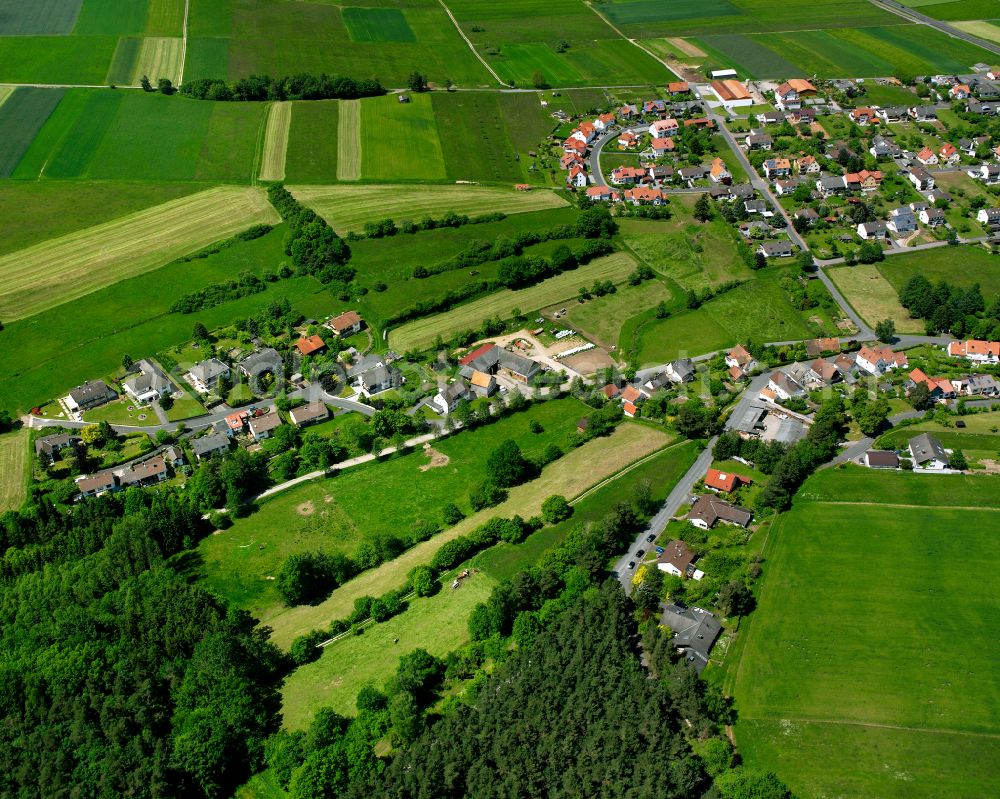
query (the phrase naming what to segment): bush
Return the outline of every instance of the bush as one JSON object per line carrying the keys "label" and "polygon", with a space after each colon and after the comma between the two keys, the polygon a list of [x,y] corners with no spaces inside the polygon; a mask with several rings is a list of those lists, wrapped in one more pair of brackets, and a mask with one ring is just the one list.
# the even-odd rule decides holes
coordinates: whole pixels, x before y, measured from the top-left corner
{"label": "bush", "polygon": [[342,555],[317,552],[295,553],[283,563],[276,582],[276,588],[287,604],[292,605],[314,602],[323,598],[331,591],[355,573],[356,569],[349,559]]}
{"label": "bush", "polygon": [[551,524],[555,524],[572,516],[573,509],[562,495],[552,495],[543,502],[541,508],[542,516],[546,523]]}

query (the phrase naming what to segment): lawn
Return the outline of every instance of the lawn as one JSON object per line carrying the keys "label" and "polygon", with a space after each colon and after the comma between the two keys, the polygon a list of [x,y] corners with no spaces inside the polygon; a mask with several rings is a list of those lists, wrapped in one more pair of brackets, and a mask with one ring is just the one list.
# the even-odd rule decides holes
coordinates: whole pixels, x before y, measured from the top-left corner
{"label": "lawn", "polygon": [[[879,264],[879,270],[898,292],[913,274],[920,273],[932,282],[943,280],[963,288],[978,282],[985,297],[994,297],[1000,294],[1000,258],[995,257],[979,246],[946,247],[894,256]],[[962,263],[962,270],[955,270],[955,263]]]}
{"label": "lawn", "polygon": [[58,306],[25,319],[4,324],[4,346],[0,348],[0,371],[7,379],[0,381],[0,409],[23,412],[92,378],[116,370],[125,351],[137,358],[165,350],[191,338],[194,323],[199,320],[211,330],[258,312],[274,299],[287,298],[295,309],[313,319],[328,312],[334,300],[313,277],[294,277],[268,286],[266,291],[190,315],[168,312],[172,302],[184,294],[214,282],[228,280],[244,269],[259,275],[264,268],[274,268],[283,258],[284,227],[279,226],[273,233],[255,240],[238,244],[215,255],[185,263],[177,262],[114,284],[73,301],[72,305]]}
{"label": "lawn", "polygon": [[27,471],[30,465],[29,440],[30,433],[26,427],[16,431],[0,435],[0,513],[20,508],[26,497],[27,491]]}
{"label": "lawn", "polygon": [[[827,273],[857,313],[872,326],[883,319],[890,319],[895,322],[897,332],[901,334],[909,333],[922,334],[925,327],[920,320],[911,318],[908,311],[900,304],[897,291],[881,272],[882,264],[878,266],[872,265],[863,265],[839,267],[828,269]],[[905,256],[894,256],[890,260],[901,258]]]}
{"label": "lawn", "polygon": [[336,101],[308,101],[293,103],[286,152],[285,172],[288,182],[328,183],[338,179],[338,164],[337,160],[339,143],[338,132],[340,103]]}
{"label": "lawn", "polygon": [[115,425],[135,426],[140,427],[156,425],[160,423],[154,409],[148,406],[137,404],[123,396],[123,398],[99,407],[88,410],[83,413],[83,421],[95,423],[105,421]]}
{"label": "lawn", "polygon": [[273,640],[280,646],[287,647],[295,637],[328,624],[331,620],[347,616],[351,612],[355,599],[365,595],[378,596],[403,584],[406,574],[415,566],[429,562],[438,548],[458,535],[467,533],[491,517],[519,514],[526,518],[537,513],[543,500],[556,492],[571,499],[632,463],[665,445],[670,440],[666,435],[648,426],[626,423],[609,437],[588,442],[547,467],[539,478],[527,484],[512,489],[506,502],[469,517],[457,525],[409,550],[396,559],[377,568],[363,573],[335,591],[327,600],[317,606],[301,606],[286,610],[266,621],[274,630]]}
{"label": "lawn", "polygon": [[[982,787],[1000,778],[995,759],[998,700],[995,636],[990,622],[999,613],[994,586],[1000,555],[993,540],[998,510],[985,508],[982,497],[996,505],[998,478],[930,476],[848,469],[828,470],[807,481],[790,511],[776,522],[765,556],[769,565],[737,668],[726,675],[740,711],[735,737],[748,764],[776,770],[799,796],[837,795],[958,797],[983,795]],[[872,503],[863,505],[818,501],[824,495]]]}
{"label": "lawn", "polygon": [[0,178],[10,177],[35,137],[42,128],[59,103],[64,94],[63,90],[50,90],[35,88],[21,87],[14,90],[0,106]]}
{"label": "lawn", "polygon": [[571,326],[604,347],[613,350],[618,346],[622,327],[627,319],[652,308],[661,302],[668,302],[672,296],[670,289],[660,280],[651,280],[636,286],[622,286],[613,294],[597,297],[582,303],[571,303],[566,319]]}
{"label": "lawn", "polygon": [[[330,479],[312,482],[281,494],[263,504],[259,511],[218,535],[205,539],[198,549],[204,560],[202,575],[206,585],[266,622],[285,610],[268,577],[275,575],[289,554],[317,549],[353,554],[359,543],[378,531],[392,531],[403,538],[420,523],[440,523],[441,508],[451,500],[469,514],[468,489],[486,479],[485,459],[495,445],[508,438],[516,439],[528,457],[540,456],[546,446],[553,443],[565,450],[576,440],[576,423],[587,407],[573,398],[540,404],[489,425],[433,444],[450,459],[446,466],[422,471],[430,458],[421,450],[400,457],[347,470]],[[533,418],[543,426],[544,433],[532,434],[527,427]],[[374,492],[381,500],[370,502]]]}
{"label": "lawn", "polygon": [[485,319],[497,316],[504,318],[510,317],[515,309],[527,312],[575,297],[580,286],[590,286],[595,280],[621,282],[635,267],[635,262],[629,254],[620,252],[596,260],[575,270],[558,275],[529,288],[514,290],[505,289],[485,297],[463,304],[443,313],[406,323],[390,333],[390,345],[399,351],[418,350],[432,345],[438,336],[447,338],[457,332],[476,327]]}
{"label": "lawn", "polygon": [[389,182],[412,180],[438,180],[446,177],[443,155],[430,95],[426,94],[410,95],[410,103],[400,103],[393,95],[360,101],[361,117],[361,139],[364,143],[361,156],[361,176],[367,179]]}
{"label": "lawn", "polygon": [[234,186],[211,189],[122,217],[116,220],[82,230],[0,257],[0,319],[7,321],[23,318],[92,292],[115,281],[141,274],[214,242],[228,237],[257,223],[280,221],[261,190]]}
{"label": "lawn", "polygon": [[284,179],[286,168],[286,155],[288,144],[293,105],[289,102],[278,102],[271,105],[268,115],[261,166],[259,172],[259,179],[265,181],[280,181]]}
{"label": "lawn", "polygon": [[439,218],[450,212],[473,216],[498,211],[510,214],[518,214],[566,207],[566,200],[557,192],[542,190],[519,192],[510,187],[504,188],[459,185],[455,186],[434,185],[418,186],[367,185],[361,186],[332,185],[328,186],[289,186],[292,192],[298,200],[312,208],[341,234],[362,230],[366,222],[390,218],[400,222],[406,220],[416,221],[428,217]]}

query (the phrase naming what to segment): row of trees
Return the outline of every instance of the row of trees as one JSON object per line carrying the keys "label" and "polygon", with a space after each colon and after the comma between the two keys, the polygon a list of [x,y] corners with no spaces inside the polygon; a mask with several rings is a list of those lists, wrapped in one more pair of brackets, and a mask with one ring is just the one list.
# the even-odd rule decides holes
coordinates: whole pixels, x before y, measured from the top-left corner
{"label": "row of trees", "polygon": [[1000,296],[995,297],[987,306],[978,282],[967,288],[955,286],[943,280],[932,283],[922,274],[918,273],[910,277],[899,292],[900,303],[910,312],[911,316],[924,320],[928,334],[949,332],[958,337],[970,337],[990,339],[1000,338]]}
{"label": "row of trees", "polygon": [[325,220],[310,209],[300,203],[280,183],[268,187],[268,199],[289,227],[285,243],[285,251],[291,258],[299,274],[316,276],[323,283],[337,282],[347,284],[353,279],[355,272],[348,264],[351,256],[351,249],[333,230]]}
{"label": "row of trees", "polygon": [[273,101],[296,100],[347,99],[384,95],[386,91],[379,81],[374,79],[362,80],[337,75],[300,73],[295,75],[278,78],[256,75],[234,81],[226,81],[222,79],[199,79],[185,83],[180,90],[181,94],[192,98],[219,101]]}

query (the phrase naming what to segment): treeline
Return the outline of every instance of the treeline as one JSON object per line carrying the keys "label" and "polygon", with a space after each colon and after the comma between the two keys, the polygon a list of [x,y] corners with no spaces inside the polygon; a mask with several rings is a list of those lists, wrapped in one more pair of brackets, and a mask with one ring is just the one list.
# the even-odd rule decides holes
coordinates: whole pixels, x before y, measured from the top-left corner
{"label": "treeline", "polygon": [[437,219],[426,217],[420,221],[404,220],[398,224],[391,218],[368,222],[363,225],[363,232],[352,232],[347,235],[347,240],[359,240],[365,238],[374,239],[394,236],[399,233],[406,234],[414,234],[418,232],[444,228],[457,228],[466,225],[473,225],[490,223],[502,221],[508,217],[504,212],[495,212],[474,216],[462,215],[450,210],[443,216]]}
{"label": "treeline", "polygon": [[207,78],[187,82],[180,89],[180,94],[197,99],[219,101],[274,101],[297,100],[348,99],[385,95],[386,91],[379,81],[374,79],[360,80],[338,75],[300,73],[295,75],[278,78],[256,75],[234,81]]}
{"label": "treeline", "polygon": [[913,317],[923,319],[928,335],[944,332],[950,332],[959,339],[968,337],[995,340],[1000,338],[1000,295],[992,299],[988,307],[977,282],[967,289],[955,286],[943,280],[932,283],[923,275],[918,273],[909,278],[899,293],[899,301]]}
{"label": "treeline", "polygon": [[173,313],[188,314],[210,308],[264,291],[267,287],[265,282],[253,273],[244,271],[240,273],[237,279],[224,282],[210,284],[199,290],[183,295],[172,303],[169,310]]}
{"label": "treeline", "polygon": [[190,255],[180,258],[181,263],[209,257],[242,242],[251,241],[264,236],[273,230],[273,226],[268,224],[256,224],[245,230],[238,233],[231,237],[204,248]]}
{"label": "treeline", "polygon": [[348,283],[354,278],[355,270],[347,265],[351,255],[350,247],[333,230],[325,220],[310,209],[300,203],[280,184],[274,184],[268,187],[268,199],[289,228],[285,243],[285,253],[290,256],[299,275],[313,275],[323,283]]}

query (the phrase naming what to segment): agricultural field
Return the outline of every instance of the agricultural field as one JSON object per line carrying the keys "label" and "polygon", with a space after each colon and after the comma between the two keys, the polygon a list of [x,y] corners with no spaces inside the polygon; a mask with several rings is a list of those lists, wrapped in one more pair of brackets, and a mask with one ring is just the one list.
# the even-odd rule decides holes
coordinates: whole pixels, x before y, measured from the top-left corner
{"label": "agricultural field", "polygon": [[6,95],[0,109],[0,178],[10,177],[19,162],[62,99],[64,91],[24,87],[19,87]]}
{"label": "agricultural field", "polygon": [[268,113],[263,152],[259,174],[259,179],[265,181],[280,181],[284,179],[286,170],[286,158],[293,105],[289,102],[277,102],[272,104]]}
{"label": "agricultural field", "polygon": [[565,52],[560,53],[547,42],[503,44],[495,57],[487,51],[487,59],[496,72],[508,83],[522,87],[536,86],[535,75],[540,72],[546,86],[619,85],[626,86],[667,81],[672,75],[663,64],[629,42],[619,38],[607,38],[593,41],[575,41]]}
{"label": "agricultural field", "polygon": [[[393,96],[367,99],[360,103],[361,176],[367,179],[394,182],[410,180],[438,180],[446,177],[443,155],[430,94],[410,95],[410,103],[401,103]],[[344,169],[342,153],[338,153],[338,173]],[[346,109],[341,111],[342,128]]]}
{"label": "agricultural field", "polygon": [[[933,18],[951,22],[957,20],[981,20],[989,18],[997,18],[1000,13],[992,0],[905,0],[902,4],[913,8],[920,13]],[[963,30],[960,25],[953,26]]]}
{"label": "agricultural field", "polygon": [[597,297],[582,303],[571,303],[566,319],[569,325],[606,349],[618,348],[622,327],[629,318],[655,307],[661,302],[669,302],[674,295],[662,281],[653,279],[636,286],[622,286],[613,294]]}
{"label": "agricultural field", "polygon": [[456,307],[446,312],[407,323],[390,332],[389,344],[398,351],[418,350],[431,346],[439,336],[446,338],[458,332],[476,327],[485,319],[494,317],[507,318],[517,309],[527,312],[575,297],[580,286],[590,285],[596,280],[619,282],[635,269],[635,260],[626,253],[620,252],[597,259],[582,267],[550,278],[535,286],[518,290],[504,289],[488,296]]}
{"label": "agricultural field", "polygon": [[[995,636],[990,622],[999,611],[993,586],[1000,558],[995,544],[997,478],[876,472],[850,468],[824,471],[805,483],[791,511],[776,521],[765,554],[769,568],[743,643],[741,660],[725,677],[741,712],[735,731],[741,753],[749,765],[776,770],[796,794],[805,796],[960,797],[989,794],[1000,777],[996,757],[998,695]],[[956,651],[956,636],[964,642]]]}
{"label": "agricultural field", "polygon": [[[975,20],[973,21],[954,21],[950,23],[952,27],[991,42],[1000,43],[1000,25],[997,21],[981,20]],[[928,13],[924,11],[921,13]]]}
{"label": "agricultural field", "polygon": [[132,91],[74,90],[67,93],[12,172],[14,178],[72,178],[150,180],[186,180],[250,182],[259,139],[265,123],[266,105],[254,103],[218,103]]}
{"label": "agricultural field", "polygon": [[[183,294],[215,282],[226,281],[245,269],[259,275],[265,268],[274,268],[284,258],[283,247],[284,227],[279,225],[272,233],[249,242],[241,242],[207,258],[173,263],[113,284],[71,302],[14,322],[6,320],[3,335],[4,345],[0,350],[0,372],[8,378],[0,382],[0,409],[21,413],[87,380],[115,372],[125,351],[137,358],[164,351],[191,338],[194,323],[199,320],[210,329],[230,324],[233,320],[255,314],[273,300],[287,298],[295,310],[313,318],[329,313],[334,300],[313,277],[293,277],[270,286],[263,292],[190,315],[169,312],[170,305]],[[71,327],[65,323],[70,317],[75,321]]]}
{"label": "agricultural field", "polygon": [[[892,257],[879,264],[879,270],[898,292],[913,274],[920,273],[932,282],[943,280],[963,288],[978,282],[985,297],[1000,296],[1000,260],[976,245],[933,249]],[[959,271],[954,269],[956,262],[961,262],[963,268]]]}
{"label": "agricultural field", "polygon": [[[504,503],[468,517],[457,525],[410,549],[394,560],[359,575],[333,592],[327,600],[315,606],[300,606],[283,610],[267,622],[275,630],[272,639],[285,649],[296,637],[349,614],[356,598],[366,595],[379,596],[402,585],[408,572],[415,566],[427,563],[444,543],[470,531],[492,517],[519,514],[525,518],[538,513],[543,500],[556,492],[571,500],[629,465],[668,444],[670,440],[666,434],[645,425],[624,423],[609,437],[593,440],[570,452],[547,467],[538,479],[510,490],[509,498]],[[574,430],[578,415],[572,418]]]}
{"label": "agricultural field", "polygon": [[317,183],[328,183],[338,179],[339,114],[342,104],[337,101],[309,101],[292,103],[291,119],[286,146],[285,175],[288,182]]}
{"label": "agricultural field", "polygon": [[878,265],[858,265],[828,269],[827,273],[854,309],[871,326],[884,319],[890,319],[895,322],[897,334],[922,334],[925,326],[921,320],[911,318],[908,311],[900,304],[897,291],[883,275]]}
{"label": "agricultural field", "polygon": [[358,181],[362,175],[362,164],[363,142],[361,127],[361,102],[356,100],[344,100],[339,105],[337,123],[336,178],[342,181]]}
{"label": "agricultural field", "polygon": [[260,190],[242,187],[218,187],[131,214],[113,221],[79,231],[0,257],[0,318],[9,321],[23,318],[84,295],[112,282],[141,274],[258,223],[276,223],[280,220]]}
{"label": "agricultural field", "polygon": [[558,192],[539,190],[519,193],[512,188],[496,188],[479,186],[439,185],[412,186],[373,185],[355,186],[333,185],[329,186],[289,186],[290,190],[299,201],[312,208],[341,234],[362,230],[366,222],[390,218],[398,222],[406,220],[419,220],[426,217],[438,218],[449,212],[472,216],[499,211],[509,214],[517,214],[566,207],[567,203]]}
{"label": "agricultural field", "polygon": [[30,432],[26,427],[16,431],[0,435],[0,513],[20,508],[27,495],[27,477],[31,459],[30,454]]}
{"label": "agricultural field", "polygon": [[185,74],[187,78],[222,77],[234,79],[253,74],[286,75],[300,72],[350,75],[359,78],[377,77],[390,87],[403,87],[413,69],[420,69],[431,81],[442,84],[449,79],[463,86],[491,85],[495,83],[456,31],[445,12],[436,2],[368,3],[363,7],[342,6],[326,3],[290,3],[279,0],[243,0],[238,3],[192,3],[189,33],[189,58]]}
{"label": "agricultural field", "polygon": [[989,59],[989,54],[980,48],[927,27],[918,25],[892,25],[879,27],[822,29],[763,34],[732,34],[705,36],[693,41],[711,55],[712,67],[734,67],[754,78],[776,78],[795,76],[829,78],[849,76],[866,77],[944,72],[953,73],[967,71],[972,63]]}

